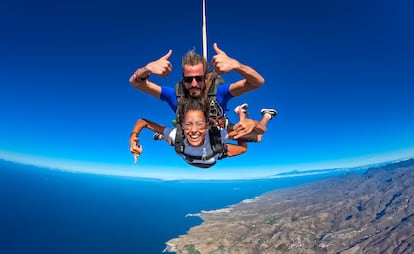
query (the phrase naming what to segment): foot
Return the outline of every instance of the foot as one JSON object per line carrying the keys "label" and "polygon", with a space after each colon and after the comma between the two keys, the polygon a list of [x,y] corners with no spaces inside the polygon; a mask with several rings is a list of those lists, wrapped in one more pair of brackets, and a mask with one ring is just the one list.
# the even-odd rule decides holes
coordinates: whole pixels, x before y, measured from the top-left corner
{"label": "foot", "polygon": [[234,112],[238,114],[241,109],[241,112],[246,113],[247,113],[248,105],[249,104],[245,103],[243,104],[242,104],[238,106],[234,109]]}
{"label": "foot", "polygon": [[156,140],[162,140],[166,138],[161,134],[157,132],[153,135],[153,139]]}
{"label": "foot", "polygon": [[277,115],[277,111],[274,109],[262,109],[261,112],[262,116],[268,115],[266,116],[268,116],[270,120]]}

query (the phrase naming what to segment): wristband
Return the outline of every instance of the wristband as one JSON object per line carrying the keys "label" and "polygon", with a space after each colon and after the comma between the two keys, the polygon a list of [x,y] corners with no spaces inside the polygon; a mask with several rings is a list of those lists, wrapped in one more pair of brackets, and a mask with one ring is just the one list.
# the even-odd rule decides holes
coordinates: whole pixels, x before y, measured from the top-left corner
{"label": "wristband", "polygon": [[134,73],[133,75],[133,79],[138,82],[142,82],[148,79],[149,75],[149,73],[144,77],[140,77]]}
{"label": "wristband", "polygon": [[140,80],[143,81],[147,80],[149,78],[150,74],[148,73],[149,74],[144,77],[140,77]]}

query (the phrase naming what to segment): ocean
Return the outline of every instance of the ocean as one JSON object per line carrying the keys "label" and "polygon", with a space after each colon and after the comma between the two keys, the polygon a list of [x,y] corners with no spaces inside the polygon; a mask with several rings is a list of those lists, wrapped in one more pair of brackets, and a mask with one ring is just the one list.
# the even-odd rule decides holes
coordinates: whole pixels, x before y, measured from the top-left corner
{"label": "ocean", "polygon": [[100,253],[145,254],[162,253],[167,241],[187,232],[190,228],[203,222],[200,218],[186,215],[190,213],[198,213],[203,210],[213,210],[223,208],[246,199],[250,199],[272,190],[294,186],[338,174],[328,174],[274,179],[235,181],[162,181],[102,175],[86,174],[66,172],[0,161],[0,253],[5,254],[29,253],[33,254]]}

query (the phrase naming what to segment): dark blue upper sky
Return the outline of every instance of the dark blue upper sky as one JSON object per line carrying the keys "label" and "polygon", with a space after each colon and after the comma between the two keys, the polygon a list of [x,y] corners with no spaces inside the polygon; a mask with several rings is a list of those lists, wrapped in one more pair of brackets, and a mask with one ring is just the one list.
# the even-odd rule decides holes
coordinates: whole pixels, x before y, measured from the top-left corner
{"label": "dark blue upper sky", "polygon": [[[335,1],[321,0],[266,1],[262,0],[250,2],[207,0],[207,36],[209,61],[213,54],[212,45],[214,41],[230,56],[254,68],[264,76],[266,81],[263,87],[230,101],[230,110],[240,103],[248,102],[251,117],[260,118],[260,108],[275,107],[280,114],[269,123],[269,128],[261,144],[250,144],[248,154],[221,161],[211,170],[202,170],[188,166],[165,143],[152,141],[150,132],[143,132],[141,136],[144,152],[137,165],[133,165],[128,144],[129,133],[137,118],[144,117],[168,125],[175,116],[166,104],[136,90],[129,85],[128,78],[138,68],[172,50],[173,73],[166,78],[150,76],[154,82],[172,87],[180,76],[181,57],[189,50],[193,48],[202,55],[202,1],[116,1],[76,0],[67,2],[6,0],[0,3],[0,157],[8,159],[80,170],[85,167],[123,174],[135,173],[142,176],[177,177],[238,177],[267,176],[283,170],[351,166],[414,155],[414,109],[412,105],[414,78],[414,29],[413,2],[400,0]],[[225,81],[233,81],[241,77],[236,74],[226,74]],[[237,119],[231,110],[230,119]]]}

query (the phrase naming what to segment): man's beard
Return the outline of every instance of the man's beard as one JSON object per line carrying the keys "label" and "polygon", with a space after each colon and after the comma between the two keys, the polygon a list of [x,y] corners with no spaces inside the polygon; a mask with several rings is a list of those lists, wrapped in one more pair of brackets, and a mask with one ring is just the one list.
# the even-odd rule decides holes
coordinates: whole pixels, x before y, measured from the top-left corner
{"label": "man's beard", "polygon": [[198,88],[193,88],[189,90],[189,93],[190,97],[195,98],[200,98],[202,95],[202,90]]}

